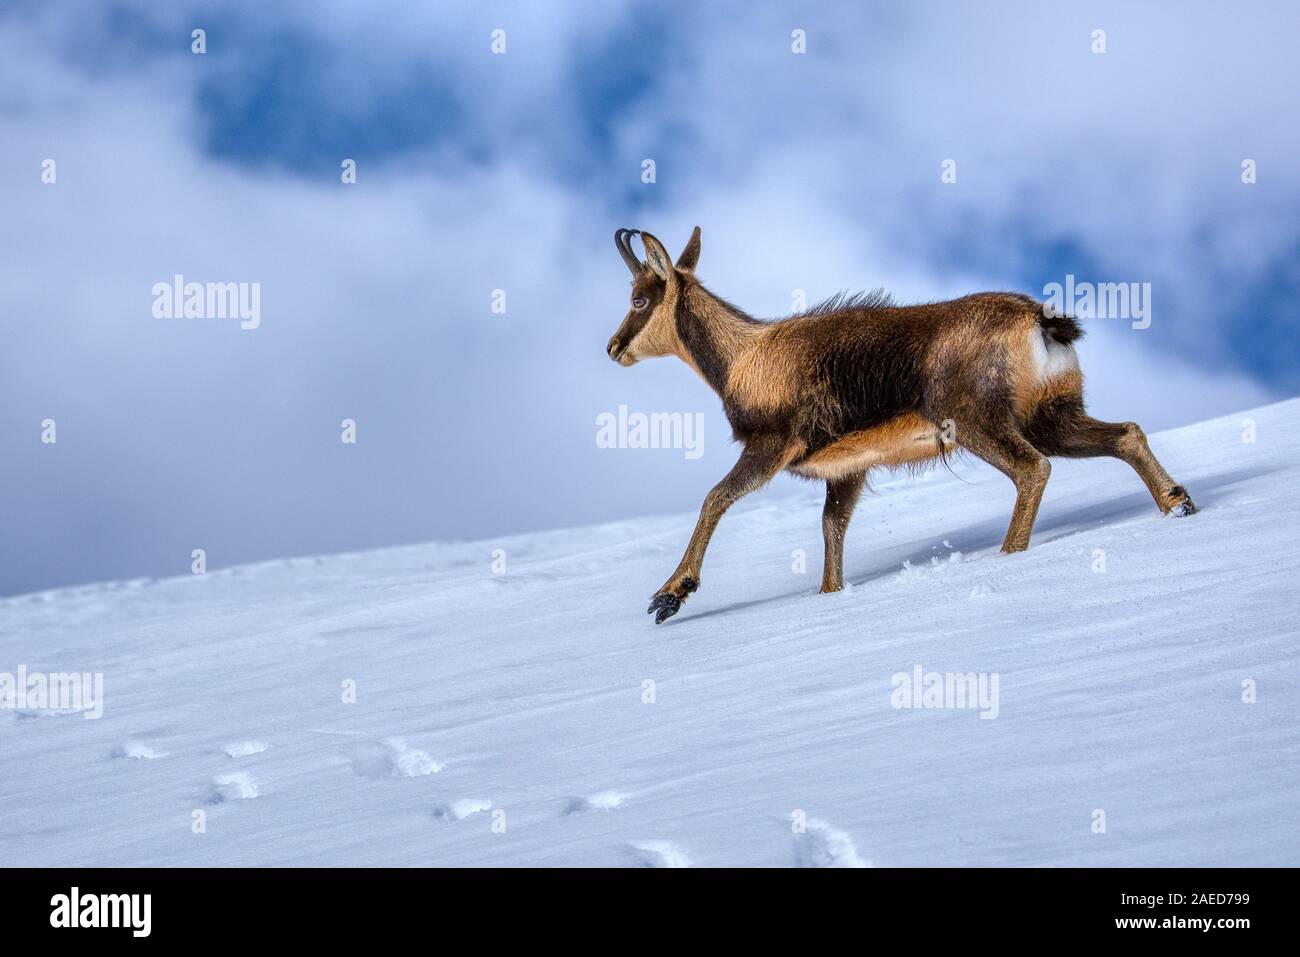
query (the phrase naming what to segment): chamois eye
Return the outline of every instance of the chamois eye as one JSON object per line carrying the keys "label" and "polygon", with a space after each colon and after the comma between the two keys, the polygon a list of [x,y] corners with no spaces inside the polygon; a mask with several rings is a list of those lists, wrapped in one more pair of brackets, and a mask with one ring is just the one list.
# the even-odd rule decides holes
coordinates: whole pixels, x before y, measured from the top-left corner
{"label": "chamois eye", "polygon": [[641,297],[637,297],[632,300],[633,307],[638,310],[642,309],[647,305],[648,299]]}

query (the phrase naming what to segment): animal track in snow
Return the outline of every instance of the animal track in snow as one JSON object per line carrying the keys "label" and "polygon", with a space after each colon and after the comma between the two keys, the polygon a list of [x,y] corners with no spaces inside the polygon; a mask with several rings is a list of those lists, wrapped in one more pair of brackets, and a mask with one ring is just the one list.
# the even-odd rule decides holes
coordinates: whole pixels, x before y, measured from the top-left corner
{"label": "animal track in snow", "polygon": [[872,867],[871,862],[860,857],[849,835],[818,819],[808,818],[805,833],[796,836],[795,863],[799,867],[860,868]]}
{"label": "animal track in snow", "polygon": [[651,841],[635,842],[628,846],[640,866],[659,868],[684,868],[692,866],[688,857],[679,846],[669,841],[655,840]]}
{"label": "animal track in snow", "polygon": [[83,709],[63,708],[38,708],[16,709],[9,703],[5,703],[0,713],[13,716],[11,723],[16,723],[22,720],[31,720],[50,717],[59,717],[86,713]]}
{"label": "animal track in snow", "polygon": [[260,753],[267,750],[269,746],[267,743],[260,741],[246,741],[229,744],[223,748],[224,753],[233,758],[245,757],[254,754]]}
{"label": "animal track in snow", "polygon": [[401,738],[388,738],[381,742],[368,742],[359,746],[354,750],[352,764],[354,772],[361,776],[374,778],[385,777],[414,778],[443,771],[444,765],[433,759],[424,751],[408,747]]}
{"label": "animal track in snow", "polygon": [[570,797],[561,813],[566,816],[593,811],[608,811],[621,807],[631,795],[613,790],[607,790],[584,797]]}
{"label": "animal track in snow", "polygon": [[931,556],[928,565],[915,565],[909,560],[904,560],[900,575],[903,581],[913,581],[925,579],[935,574],[940,574],[944,569],[962,564],[966,559],[960,551],[953,551],[945,556]]}
{"label": "animal track in snow", "polygon": [[257,782],[247,771],[239,771],[216,775],[212,780],[208,803],[220,803],[230,800],[243,800],[257,798],[260,792]]}
{"label": "animal track in snow", "polygon": [[490,800],[469,798],[437,805],[433,811],[434,817],[440,820],[461,820],[473,814],[491,810],[493,804]]}
{"label": "animal track in snow", "polygon": [[132,739],[114,747],[110,753],[110,758],[119,759],[152,760],[166,756],[166,752],[157,751],[141,741]]}

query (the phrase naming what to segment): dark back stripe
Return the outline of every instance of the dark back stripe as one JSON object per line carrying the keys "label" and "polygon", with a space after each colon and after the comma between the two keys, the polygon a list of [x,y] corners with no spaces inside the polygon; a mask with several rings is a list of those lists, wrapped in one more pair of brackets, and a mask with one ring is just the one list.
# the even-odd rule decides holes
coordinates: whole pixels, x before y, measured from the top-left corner
{"label": "dark back stripe", "polygon": [[[675,324],[678,337],[711,387],[720,394],[724,394],[729,371],[727,361],[715,340],[709,317],[704,311],[696,312],[689,304],[687,290],[683,289],[677,298]],[[725,309],[727,305],[719,300],[712,304],[714,308]],[[753,321],[732,308],[737,317],[747,322]]]}

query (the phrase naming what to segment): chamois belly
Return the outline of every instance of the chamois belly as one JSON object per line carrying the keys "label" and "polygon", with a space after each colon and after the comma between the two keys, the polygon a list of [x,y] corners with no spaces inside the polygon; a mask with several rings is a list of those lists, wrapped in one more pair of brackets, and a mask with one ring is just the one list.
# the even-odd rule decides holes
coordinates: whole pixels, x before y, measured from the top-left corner
{"label": "chamois belly", "polygon": [[937,427],[915,413],[905,413],[881,425],[850,433],[811,453],[789,466],[789,471],[809,478],[836,479],[879,466],[891,467],[924,462],[938,457],[940,445]]}

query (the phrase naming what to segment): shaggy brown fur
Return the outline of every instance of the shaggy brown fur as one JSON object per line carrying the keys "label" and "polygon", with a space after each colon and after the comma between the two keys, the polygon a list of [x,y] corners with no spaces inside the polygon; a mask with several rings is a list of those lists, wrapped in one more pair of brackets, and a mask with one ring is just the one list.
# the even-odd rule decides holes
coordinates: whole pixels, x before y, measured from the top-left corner
{"label": "shaggy brown fur", "polygon": [[[715,526],[730,505],[783,470],[828,482],[823,524],[826,550],[822,592],[842,589],[842,541],[869,468],[922,466],[954,450],[968,450],[1000,470],[1015,483],[1018,495],[1002,550],[1012,553],[1026,549],[1050,468],[1047,456],[1115,456],[1133,466],[1162,511],[1190,515],[1195,509],[1188,495],[1157,462],[1136,423],[1111,424],[1090,418],[1084,410],[1082,377],[1072,345],[1083,333],[1073,318],[1048,313],[1038,301],[1018,293],[980,293],[945,302],[907,306],[897,305],[882,293],[836,297],[788,319],[759,322],[705,289],[693,275],[701,251],[698,226],[675,265],[653,235],[619,229],[615,242],[632,275],[632,307],[606,348],[611,358],[626,366],[648,357],[676,355],[688,364],[720,395],[735,438],[744,445],[738,464],[706,497],[696,530],[676,571],[651,599],[658,623],[673,615],[699,584],[704,553]],[[639,234],[647,254],[643,264],[629,244]]]}

